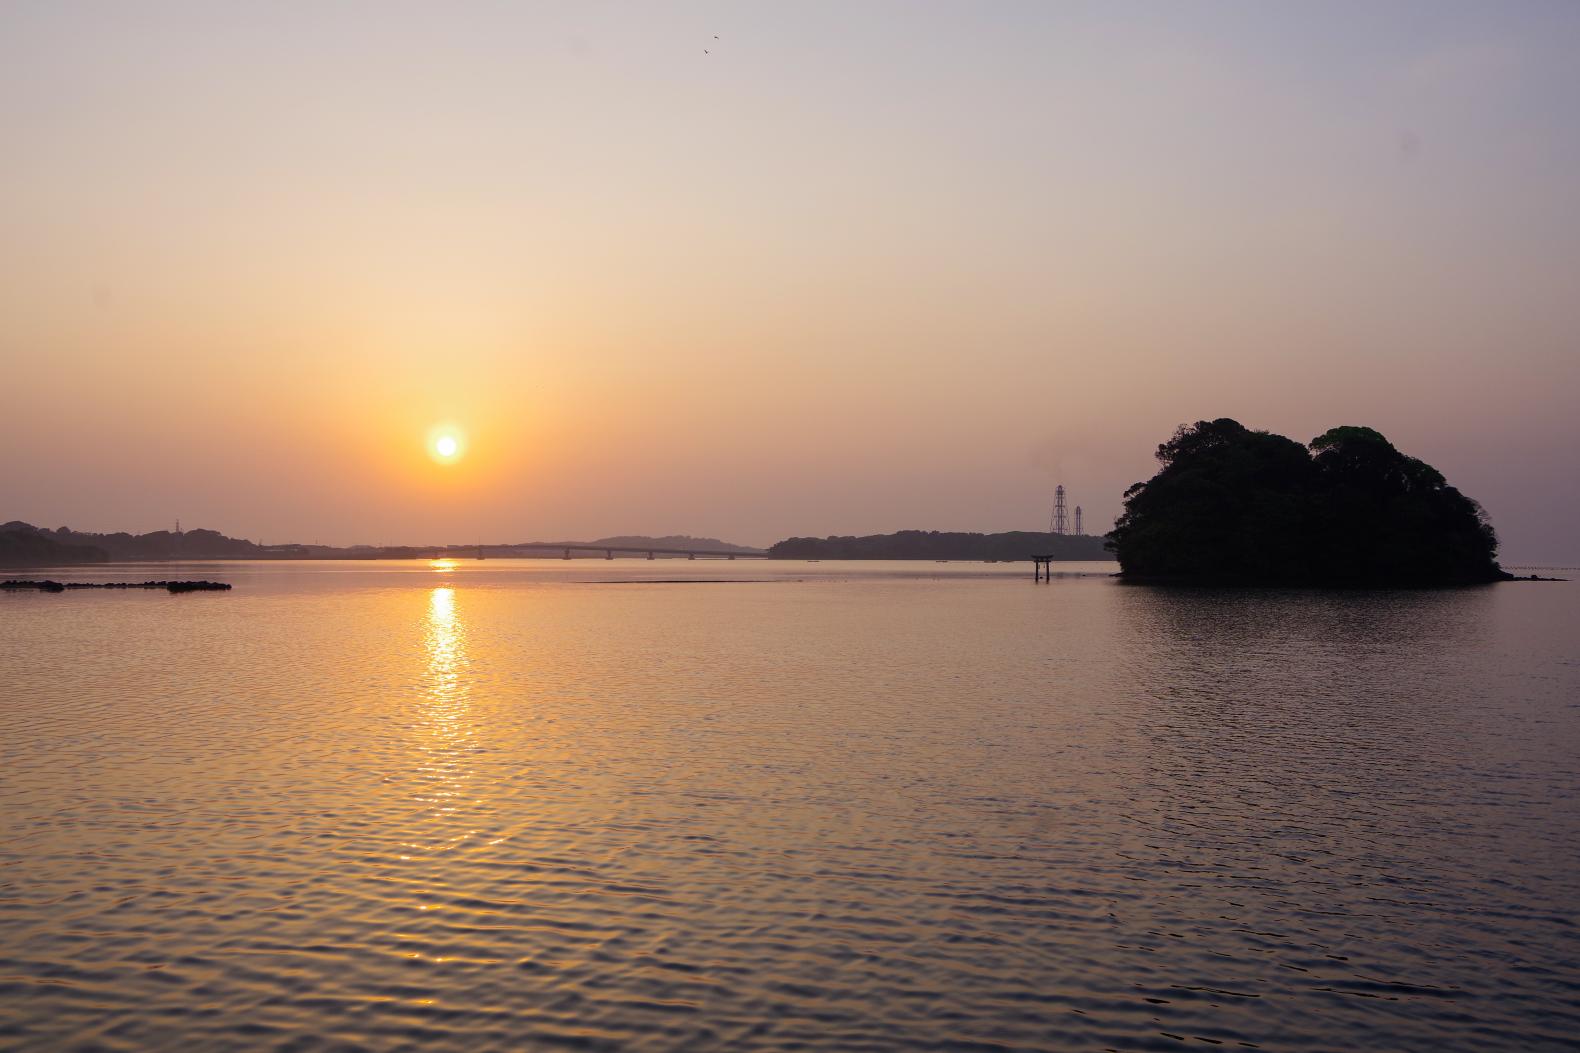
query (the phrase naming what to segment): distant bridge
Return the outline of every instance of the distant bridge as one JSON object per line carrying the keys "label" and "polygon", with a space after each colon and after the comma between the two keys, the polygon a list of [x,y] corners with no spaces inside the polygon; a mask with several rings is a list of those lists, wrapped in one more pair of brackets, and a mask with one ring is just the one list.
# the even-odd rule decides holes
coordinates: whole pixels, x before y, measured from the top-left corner
{"label": "distant bridge", "polygon": [[508,556],[523,553],[561,552],[563,559],[573,559],[573,552],[603,553],[606,559],[614,559],[616,553],[627,553],[653,559],[659,556],[685,557],[689,559],[757,559],[768,558],[768,552],[755,550],[739,551],[660,547],[640,545],[619,545],[576,543],[550,543],[545,542],[504,545],[486,545],[479,548],[479,555]]}

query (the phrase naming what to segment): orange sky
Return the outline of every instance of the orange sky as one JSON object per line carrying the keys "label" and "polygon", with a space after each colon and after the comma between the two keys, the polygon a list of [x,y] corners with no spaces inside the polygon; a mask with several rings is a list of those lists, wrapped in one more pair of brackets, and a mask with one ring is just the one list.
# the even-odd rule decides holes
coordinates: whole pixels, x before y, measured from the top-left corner
{"label": "orange sky", "polygon": [[[1337,423],[1373,425],[1487,505],[1513,559],[1570,558],[1577,508],[1580,276],[1579,8],[1436,3],[1363,7],[1096,5],[405,5],[9,4],[0,10],[0,351],[6,384],[0,518],[100,530],[202,525],[266,541],[435,542],[682,532],[763,544],[791,534],[1044,527],[1055,482],[1103,529],[1177,423],[1224,414],[1304,440]],[[440,466],[425,445],[442,421],[465,432],[465,456]]]}

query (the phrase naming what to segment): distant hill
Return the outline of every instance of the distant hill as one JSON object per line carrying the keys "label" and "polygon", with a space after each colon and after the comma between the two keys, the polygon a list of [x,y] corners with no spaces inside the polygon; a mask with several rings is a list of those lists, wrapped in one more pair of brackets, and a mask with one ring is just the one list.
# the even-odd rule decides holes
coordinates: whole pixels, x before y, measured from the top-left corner
{"label": "distant hill", "polygon": [[48,534],[18,523],[13,522],[0,527],[0,567],[32,567],[98,563],[106,562],[111,557],[100,547],[61,542]]}
{"label": "distant hill", "polygon": [[780,559],[942,559],[1015,561],[1028,559],[1033,555],[1050,555],[1061,561],[1113,560],[1102,537],[1087,535],[1060,535],[1041,532],[966,533],[908,530],[885,535],[790,538],[772,545],[769,550],[770,557]]}
{"label": "distant hill", "polygon": [[13,531],[67,546],[81,546],[101,550],[109,561],[158,561],[184,559],[261,558],[265,552],[252,542],[228,537],[212,530],[202,529],[181,532],[159,531],[138,535],[122,532],[102,534],[73,531],[65,527],[50,530],[17,521],[0,526],[0,531]]}
{"label": "distant hill", "polygon": [[585,544],[638,548],[649,546],[656,548],[705,549],[751,554],[760,554],[763,550],[724,542],[715,538],[700,538],[687,535],[672,535],[660,537],[653,537],[638,535],[623,535],[601,538]]}

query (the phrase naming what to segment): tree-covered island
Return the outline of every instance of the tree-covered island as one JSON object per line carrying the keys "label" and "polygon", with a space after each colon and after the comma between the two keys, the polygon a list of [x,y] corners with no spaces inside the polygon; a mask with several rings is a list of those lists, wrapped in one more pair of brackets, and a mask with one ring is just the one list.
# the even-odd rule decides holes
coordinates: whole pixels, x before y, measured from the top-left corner
{"label": "tree-covered island", "polygon": [[1498,540],[1480,505],[1450,485],[1436,468],[1401,452],[1373,428],[1348,426],[1331,429],[1305,446],[1279,435],[1248,429],[1229,418],[1183,426],[1156,451],[1162,470],[1126,491],[1124,511],[1108,538],[1126,580],[1214,584],[1378,586],[1434,586],[1482,583],[1508,579],[1495,560]]}

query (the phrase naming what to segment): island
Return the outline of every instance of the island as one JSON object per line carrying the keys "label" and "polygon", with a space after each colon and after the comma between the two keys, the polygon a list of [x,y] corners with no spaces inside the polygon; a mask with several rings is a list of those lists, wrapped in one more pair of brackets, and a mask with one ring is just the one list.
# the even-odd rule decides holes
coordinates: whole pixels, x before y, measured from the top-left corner
{"label": "island", "polygon": [[1104,538],[1094,535],[1019,531],[986,534],[979,533],[903,530],[895,533],[867,536],[793,537],[769,546],[768,555],[775,559],[886,560],[919,560],[1020,561],[1050,554],[1055,561],[1110,561],[1114,556],[1106,550]]}
{"label": "island", "polygon": [[1425,586],[1469,585],[1511,579],[1496,563],[1497,537],[1481,506],[1449,484],[1437,469],[1396,449],[1383,435],[1368,427],[1345,426],[1331,429],[1305,445],[1273,433],[1248,429],[1235,420],[1223,418],[1182,427],[1155,452],[1163,467],[1153,477],[1126,490],[1124,509],[1108,539],[1127,581],[1220,585]]}

